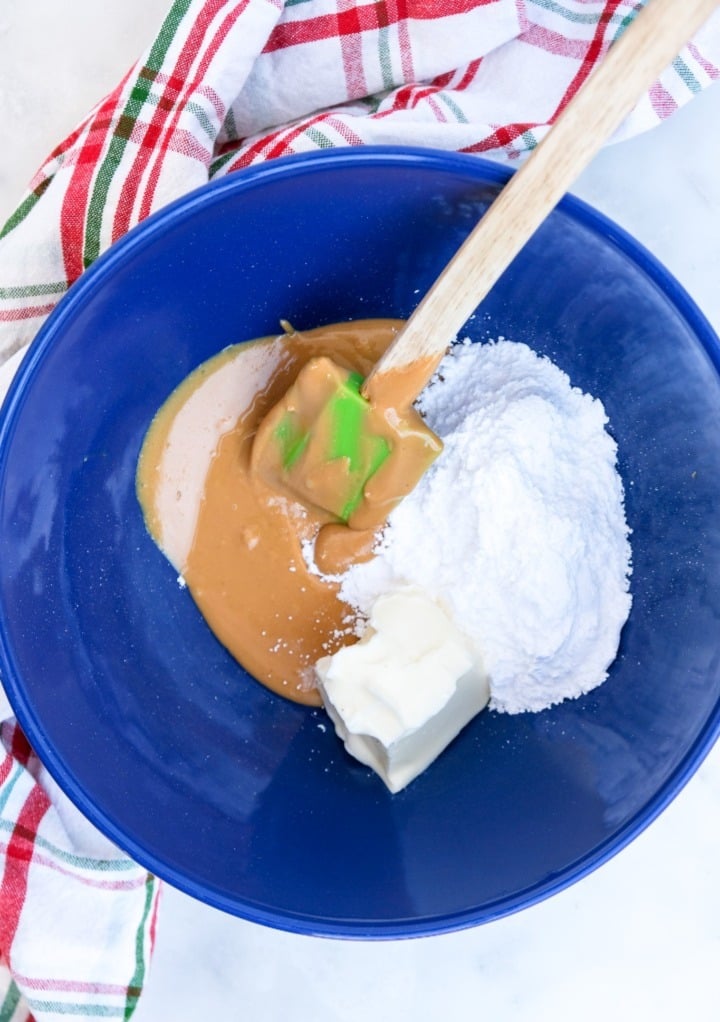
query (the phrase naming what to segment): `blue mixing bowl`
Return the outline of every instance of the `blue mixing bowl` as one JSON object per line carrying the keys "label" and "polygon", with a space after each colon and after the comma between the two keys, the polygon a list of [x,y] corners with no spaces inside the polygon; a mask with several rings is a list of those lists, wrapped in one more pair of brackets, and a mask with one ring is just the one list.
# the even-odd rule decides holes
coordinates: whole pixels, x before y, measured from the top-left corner
{"label": "blue mixing bowl", "polygon": [[346,756],[322,712],[279,699],[249,677],[218,644],[145,528],[133,487],[137,456],[151,417],[177,383],[200,362],[228,344],[277,331],[279,316],[302,328],[356,317],[407,316],[507,178],[505,170],[472,157],[401,149],[364,149],[289,158],[245,171],[194,193],[146,221],[100,259],[63,300],[33,345],[5,402],[0,433],[0,627],[2,675],[13,707],[32,744],[58,783],[96,825],[149,869],[203,901],[258,922],[306,933],[366,937],[429,934],[491,920],[556,892],[595,868],[638,834],[675,795],[708,751],[720,728],[720,346],[708,324],[674,280],[625,233],[578,201],[567,199],[549,218],[467,326],[473,339],[504,335],[548,355],[583,389],[603,399],[618,445],[634,554],[633,609],[608,681],[590,695],[536,715],[481,714],[432,768],[398,796],[390,796],[376,777]]}

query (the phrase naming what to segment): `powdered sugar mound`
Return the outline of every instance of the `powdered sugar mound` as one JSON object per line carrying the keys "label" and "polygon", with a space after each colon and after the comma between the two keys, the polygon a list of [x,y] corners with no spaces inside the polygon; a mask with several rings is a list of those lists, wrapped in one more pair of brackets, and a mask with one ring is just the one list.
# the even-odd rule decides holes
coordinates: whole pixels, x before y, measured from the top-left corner
{"label": "powdered sugar mound", "polygon": [[367,613],[376,597],[403,584],[417,584],[445,606],[457,624],[476,644],[490,678],[492,708],[509,712],[540,710],[588,691],[602,682],[617,651],[621,630],[630,610],[629,580],[631,557],[621,481],[616,469],[616,444],[605,428],[607,419],[601,402],[572,387],[566,374],[523,344],[502,341],[491,344],[457,344],[441,365],[438,379],[424,393],[420,407],[429,424],[444,440],[445,451],[408,498],[392,513],[374,561],[353,566],[342,579],[341,596],[362,613]]}

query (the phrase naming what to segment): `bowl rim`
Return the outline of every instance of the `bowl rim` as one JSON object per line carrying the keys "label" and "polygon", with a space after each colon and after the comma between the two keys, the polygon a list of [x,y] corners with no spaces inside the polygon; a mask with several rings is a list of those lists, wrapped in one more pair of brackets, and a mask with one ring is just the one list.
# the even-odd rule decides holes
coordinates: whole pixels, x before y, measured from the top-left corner
{"label": "bowl rim", "polygon": [[[182,891],[215,908],[273,928],[314,936],[378,939],[436,935],[486,923],[527,908],[571,886],[617,854],[649,826],[678,795],[703,762],[720,735],[720,703],[706,721],[689,750],[659,791],[616,833],[572,864],[510,896],[462,911],[409,921],[334,920],[280,911],[229,896],[165,864],[125,834],[115,821],[95,806],[89,794],[66,767],[47,737],[45,729],[30,706],[7,634],[3,601],[0,597],[0,673],[13,713],[41,762],[66,795],[101,832],[144,867]],[[407,166],[469,175],[483,182],[502,186],[515,172],[505,165],[471,154],[412,146],[379,145],[330,149],[286,156],[251,166],[205,184],[176,199],[142,221],[100,255],[63,296],[38,331],[14,375],[0,410],[0,488],[5,484],[8,457],[19,415],[46,354],[52,349],[64,323],[111,276],[116,266],[132,258],[135,250],[149,243],[168,227],[211,205],[222,203],[227,195],[262,187],[273,180],[315,173],[319,169],[365,166],[374,168]],[[655,284],[685,320],[706,351],[716,372],[720,375],[720,339],[702,311],[681,284],[650,251],[606,215],[570,193],[556,207],[621,251]]]}

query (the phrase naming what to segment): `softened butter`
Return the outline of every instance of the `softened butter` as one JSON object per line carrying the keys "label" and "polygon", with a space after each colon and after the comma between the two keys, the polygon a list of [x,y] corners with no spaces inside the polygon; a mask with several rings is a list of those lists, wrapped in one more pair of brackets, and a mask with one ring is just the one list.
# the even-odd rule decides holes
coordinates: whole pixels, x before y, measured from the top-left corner
{"label": "softened butter", "polygon": [[404,588],[379,597],[372,606],[367,627],[359,641],[317,661],[316,668],[320,693],[337,733],[351,755],[377,772],[392,793],[398,792],[422,772],[489,701],[489,685],[478,655],[441,607],[418,588]]}

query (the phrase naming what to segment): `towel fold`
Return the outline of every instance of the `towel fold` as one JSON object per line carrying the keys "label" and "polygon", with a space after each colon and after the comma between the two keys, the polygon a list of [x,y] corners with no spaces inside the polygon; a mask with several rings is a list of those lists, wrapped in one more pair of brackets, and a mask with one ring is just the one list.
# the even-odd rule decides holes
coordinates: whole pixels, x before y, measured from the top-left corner
{"label": "towel fold", "polygon": [[130,1018],[141,992],[153,944],[160,883],[144,869],[126,857],[76,810],[47,774],[14,720],[0,724],[0,929],[0,946],[6,966],[0,965],[0,1020],[23,1022],[29,1017],[49,1022],[80,1015],[91,1018]]}
{"label": "towel fold", "polygon": [[[119,84],[48,157],[0,235],[0,393],[4,393],[25,348],[64,293],[104,249],[151,213],[197,186],[262,160],[326,147],[367,144],[411,144],[482,154],[512,162],[531,151],[641,5],[633,0],[350,0],[176,0],[150,48]],[[156,880],[120,853],[75,810],[39,763],[14,721],[7,720],[0,735],[0,1020],[130,1017],[140,994],[152,944],[159,886]],[[656,125],[720,75],[720,16],[716,15],[653,86],[615,136],[620,139]]]}

